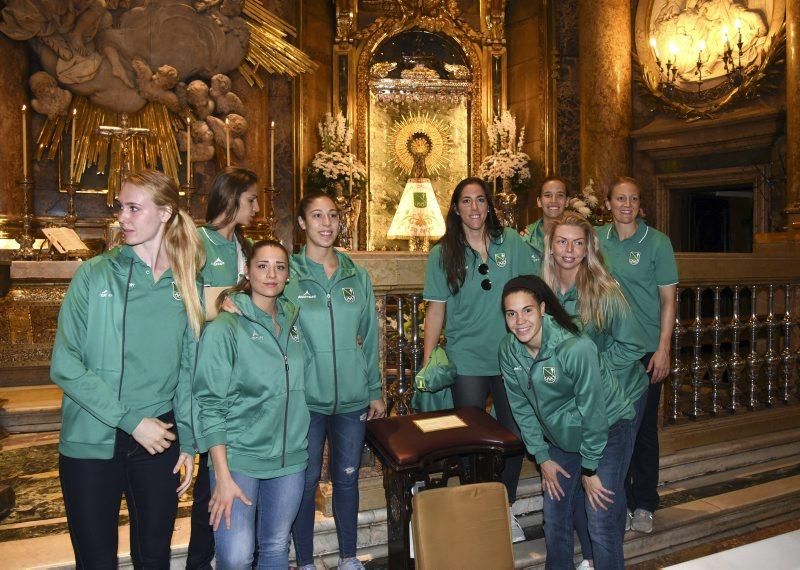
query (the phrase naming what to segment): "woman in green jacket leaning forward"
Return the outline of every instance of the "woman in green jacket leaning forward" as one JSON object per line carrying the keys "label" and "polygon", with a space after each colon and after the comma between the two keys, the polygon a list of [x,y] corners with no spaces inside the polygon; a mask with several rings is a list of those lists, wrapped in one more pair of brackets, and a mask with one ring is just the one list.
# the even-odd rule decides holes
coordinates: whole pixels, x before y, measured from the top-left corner
{"label": "woman in green jacket leaning forward", "polygon": [[251,568],[256,540],[258,545],[258,568],[287,568],[290,530],[300,505],[307,462],[307,438],[309,414],[304,395],[305,361],[309,356],[298,318],[298,307],[282,295],[289,275],[288,253],[279,242],[267,240],[255,243],[243,280],[234,290],[245,293],[230,297],[239,313],[223,312],[206,327],[201,340],[194,384],[194,393],[199,409],[196,431],[200,450],[209,453],[211,460],[211,478],[210,523],[215,531],[216,567],[222,569]]}
{"label": "woman in green jacket leaning forward", "polygon": [[157,171],[141,171],[124,179],[117,201],[119,221],[125,244],[84,262],[75,273],[61,308],[51,364],[51,379],[64,390],[59,451],[59,472],[69,528],[78,568],[116,568],[120,498],[125,494],[130,512],[131,553],[135,567],[169,568],[170,544],[179,497],[192,481],[194,442],[191,427],[191,372],[203,317],[196,279],[204,254],[191,217],[179,208],[178,188],[171,178]]}
{"label": "woman in green jacket leaning forward", "polygon": [[298,207],[298,223],[306,236],[306,244],[300,252],[292,256],[291,277],[285,295],[301,308],[300,321],[312,351],[313,367],[306,380],[306,397],[311,417],[308,439],[309,459],[302,502],[293,530],[298,564],[301,568],[313,568],[313,538],[316,488],[321,474],[323,444],[327,435],[329,443],[330,475],[333,485],[333,511],[339,545],[339,569],[362,568],[356,556],[356,537],[359,496],[358,477],[367,420],[382,417],[385,413],[378,357],[378,332],[375,299],[370,278],[364,269],[333,247],[339,232],[339,211],[330,196],[319,193],[305,195]]}
{"label": "woman in green jacket leaning forward", "polygon": [[581,333],[548,286],[537,276],[520,276],[509,281],[503,289],[503,307],[506,323],[511,332],[501,343],[499,358],[510,406],[527,448],[539,465],[542,479],[544,528],[547,552],[546,567],[557,569],[572,568],[573,552],[573,513],[576,508],[586,511],[596,566],[603,569],[622,569],[624,565],[622,550],[623,536],[613,504],[621,489],[622,464],[630,431],[631,406],[625,402],[617,386],[602,381],[596,345]]}

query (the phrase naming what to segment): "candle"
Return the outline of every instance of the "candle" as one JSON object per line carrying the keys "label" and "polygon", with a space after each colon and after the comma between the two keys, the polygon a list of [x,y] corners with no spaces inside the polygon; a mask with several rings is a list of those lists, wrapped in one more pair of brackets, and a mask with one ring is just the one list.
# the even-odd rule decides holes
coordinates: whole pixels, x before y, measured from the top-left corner
{"label": "candle", "polygon": [[349,157],[349,194],[352,198],[353,194],[353,157],[351,154]]}
{"label": "candle", "polygon": [[742,40],[741,26],[741,22],[738,18],[735,21],[735,26],[737,30],[738,34],[738,40],[740,44]]}
{"label": "candle", "polygon": [[186,184],[190,187],[192,182],[191,151],[192,142],[191,129],[191,116],[187,116],[187,156],[186,158],[187,162],[186,171]]}
{"label": "candle", "polygon": [[227,165],[229,168],[231,164],[230,145],[230,133],[229,120],[226,116],[225,123],[225,135],[226,153]]}
{"label": "candle", "polygon": [[77,113],[77,109],[73,108],[72,114],[71,137],[70,167],[70,183],[75,182],[76,173],[75,154],[76,125]]}
{"label": "candle", "polygon": [[274,150],[275,128],[275,122],[271,120],[270,125],[270,188],[274,188]]}
{"label": "candle", "polygon": [[672,62],[674,65],[677,61],[678,48],[676,44],[674,43],[670,43],[669,46],[669,50],[671,54],[672,58]]}
{"label": "candle", "polygon": [[659,59],[659,54],[657,46],[656,38],[651,36],[649,42],[652,49],[657,59],[658,57]]}
{"label": "candle", "polygon": [[28,168],[27,145],[28,147],[27,138],[27,106],[22,104],[22,147],[23,169],[23,180],[28,180]]}

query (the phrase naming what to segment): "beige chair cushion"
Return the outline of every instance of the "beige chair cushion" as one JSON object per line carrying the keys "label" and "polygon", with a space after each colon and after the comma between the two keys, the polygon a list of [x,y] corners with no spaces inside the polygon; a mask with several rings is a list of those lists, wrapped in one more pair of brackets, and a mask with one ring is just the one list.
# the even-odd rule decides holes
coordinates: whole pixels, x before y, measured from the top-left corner
{"label": "beige chair cushion", "polygon": [[514,561],[506,489],[502,483],[490,482],[428,490],[418,493],[412,500],[412,520],[417,570],[427,570],[514,569]]}

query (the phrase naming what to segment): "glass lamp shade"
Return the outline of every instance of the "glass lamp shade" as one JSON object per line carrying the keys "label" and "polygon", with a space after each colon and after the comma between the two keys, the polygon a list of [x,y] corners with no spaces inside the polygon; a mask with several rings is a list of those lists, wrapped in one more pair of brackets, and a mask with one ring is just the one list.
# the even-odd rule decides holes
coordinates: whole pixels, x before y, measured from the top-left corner
{"label": "glass lamp shade", "polygon": [[445,223],[429,178],[412,178],[407,181],[397,209],[387,234],[387,238],[398,239],[407,239],[420,237],[435,238],[441,237],[445,232]]}

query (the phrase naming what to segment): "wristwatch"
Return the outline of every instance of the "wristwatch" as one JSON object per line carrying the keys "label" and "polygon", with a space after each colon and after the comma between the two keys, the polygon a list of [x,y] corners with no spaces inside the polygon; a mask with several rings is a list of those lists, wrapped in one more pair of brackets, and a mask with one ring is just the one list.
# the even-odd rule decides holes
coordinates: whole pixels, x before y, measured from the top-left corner
{"label": "wristwatch", "polygon": [[597,471],[596,469],[590,469],[582,466],[581,470],[581,474],[584,476],[591,477],[595,475],[596,475]]}

